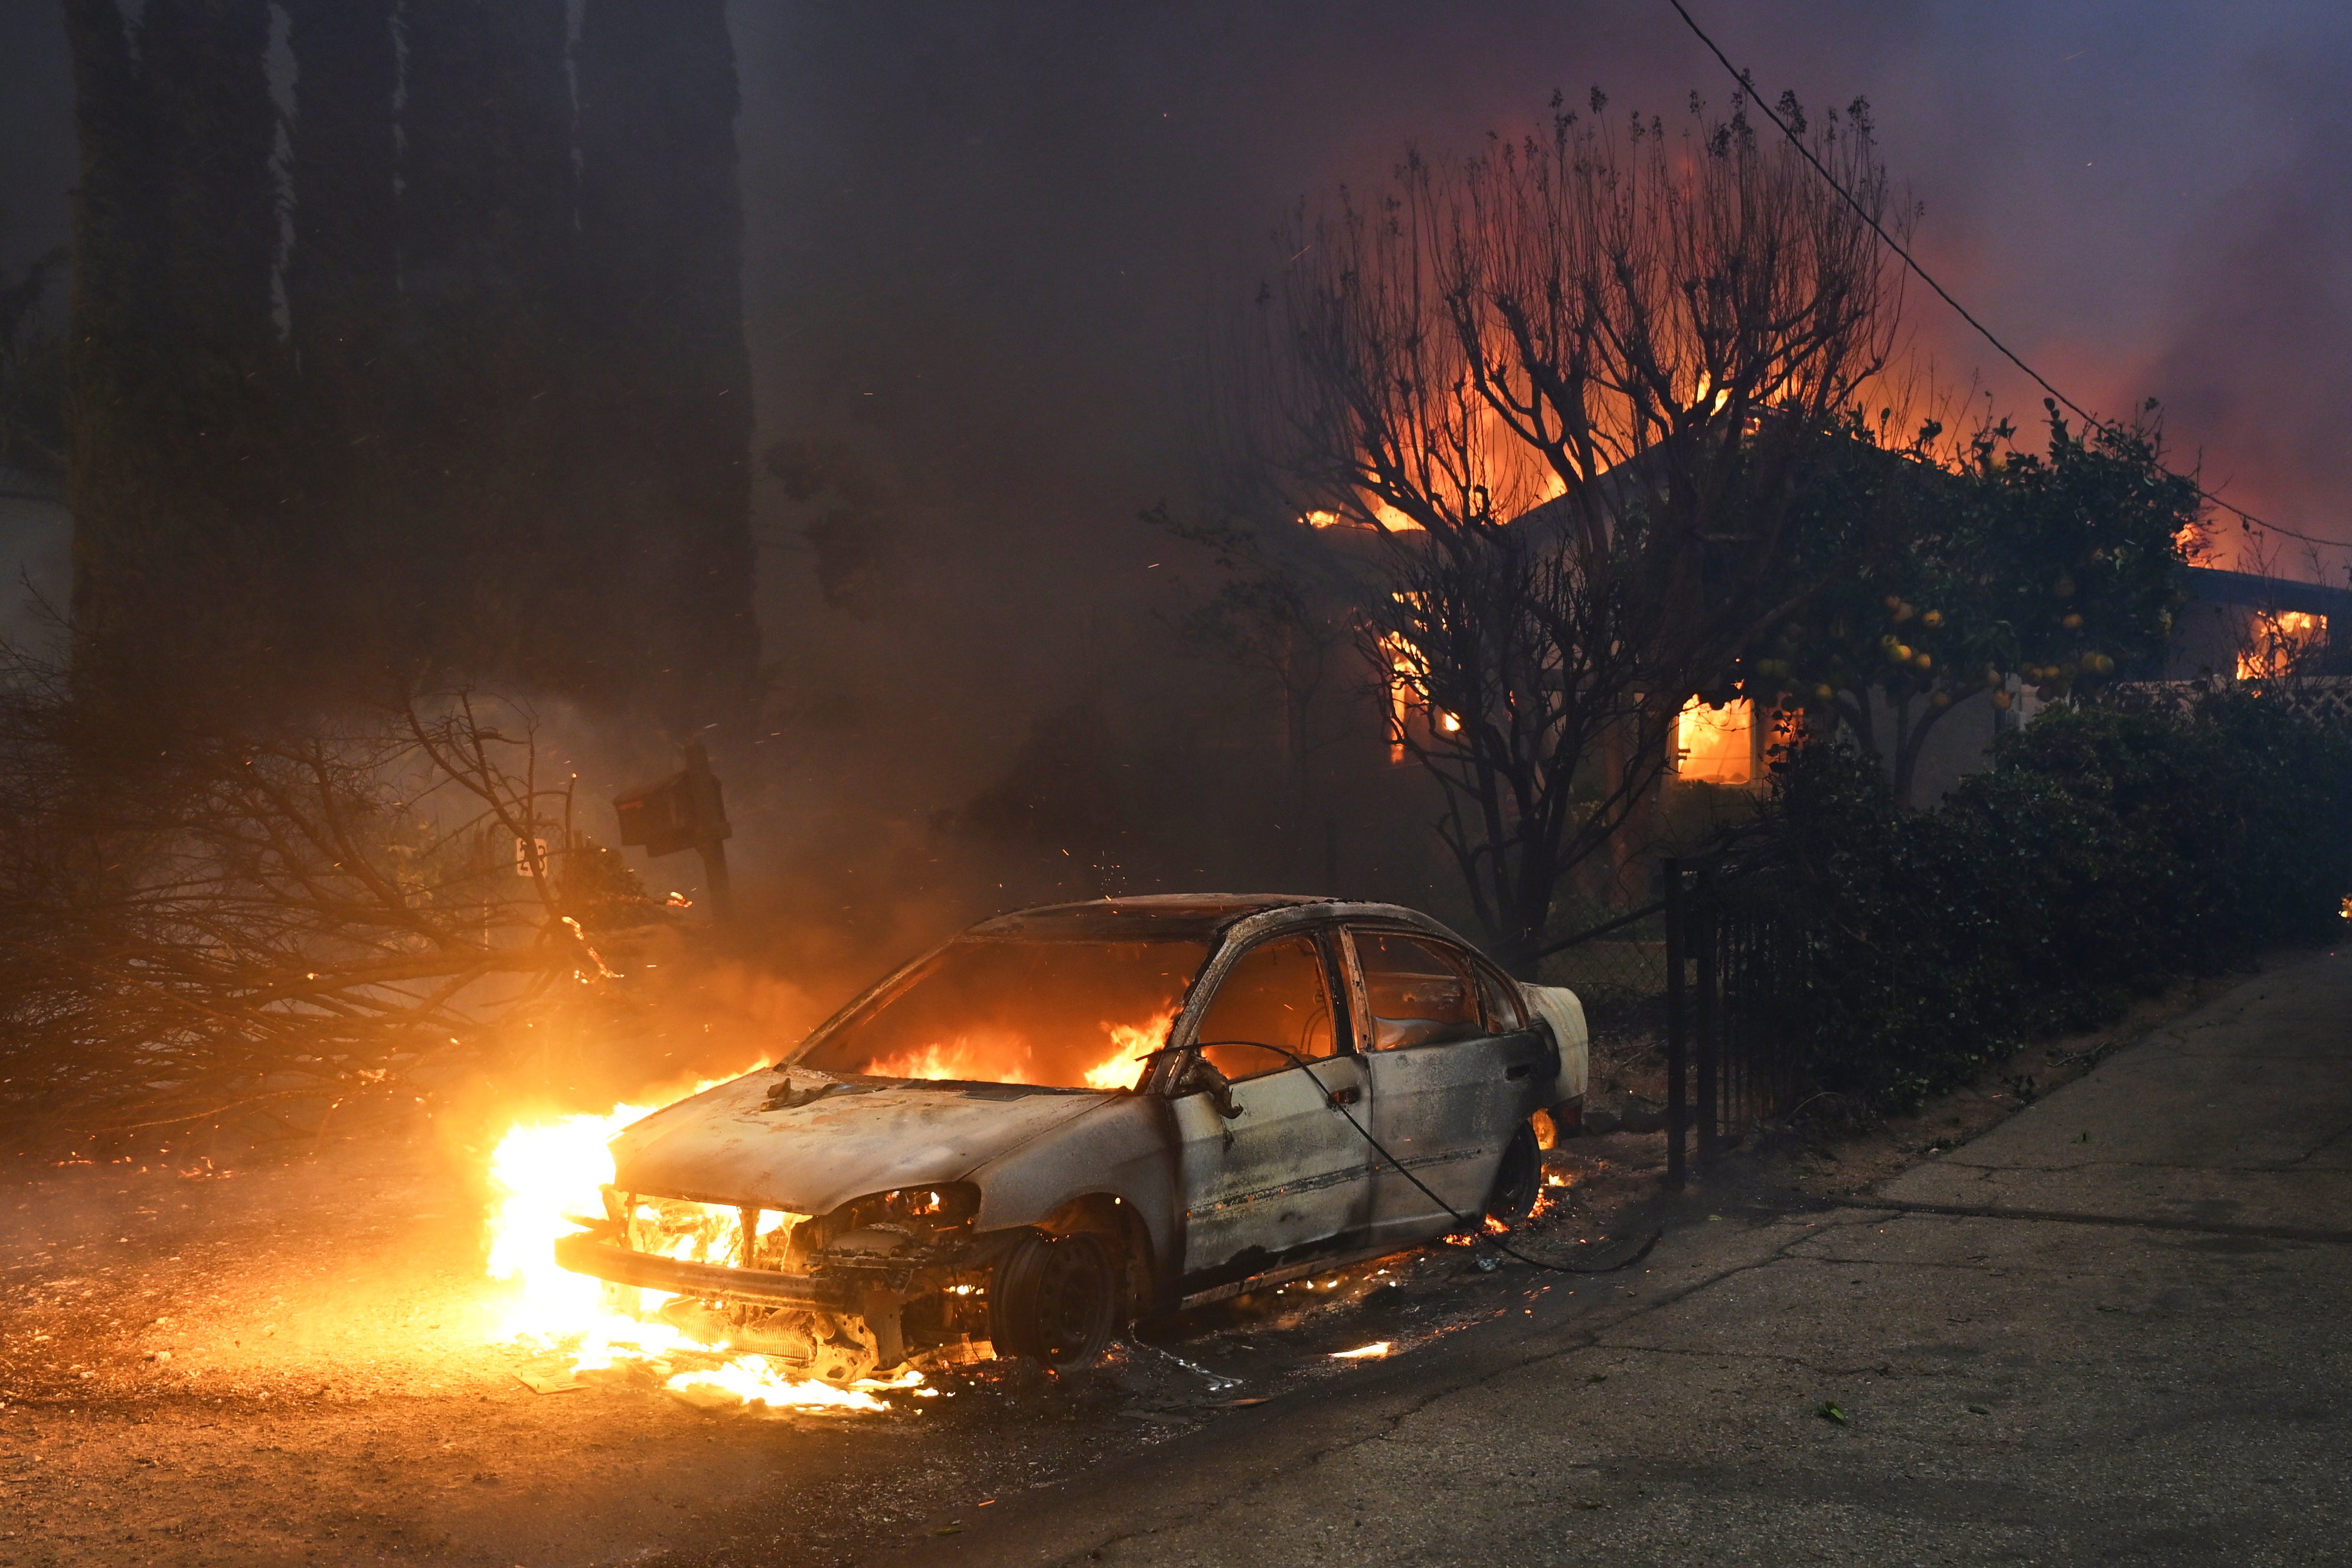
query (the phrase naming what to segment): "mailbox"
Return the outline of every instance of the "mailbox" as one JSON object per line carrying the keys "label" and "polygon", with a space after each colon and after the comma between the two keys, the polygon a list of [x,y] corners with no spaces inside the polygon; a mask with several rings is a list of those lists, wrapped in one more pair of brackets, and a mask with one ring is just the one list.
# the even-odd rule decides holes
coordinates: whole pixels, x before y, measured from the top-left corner
{"label": "mailbox", "polygon": [[657,857],[718,845],[731,837],[731,826],[727,820],[719,781],[712,774],[698,745],[689,748],[687,768],[656,783],[625,793],[614,799],[621,845],[643,847],[648,855]]}

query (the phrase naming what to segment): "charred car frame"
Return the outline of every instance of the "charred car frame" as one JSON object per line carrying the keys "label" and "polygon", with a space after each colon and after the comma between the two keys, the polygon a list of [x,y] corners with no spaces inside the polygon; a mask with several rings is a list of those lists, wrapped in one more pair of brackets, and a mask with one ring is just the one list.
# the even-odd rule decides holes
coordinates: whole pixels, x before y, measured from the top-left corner
{"label": "charred car frame", "polygon": [[664,1318],[835,1383],[899,1364],[1012,1354],[1066,1364],[1096,1357],[1127,1318],[1180,1310],[1431,1241],[1481,1214],[1514,1221],[1535,1202],[1551,1116],[1580,1104],[1587,1065],[1583,1012],[1570,992],[1520,984],[1433,920],[1398,906],[1271,896],[1135,898],[1027,910],[986,921],[877,984],[817,1029],[784,1060],[654,1113],[619,1133],[603,1220],[557,1244],[558,1261],[624,1292],[665,1292]]}

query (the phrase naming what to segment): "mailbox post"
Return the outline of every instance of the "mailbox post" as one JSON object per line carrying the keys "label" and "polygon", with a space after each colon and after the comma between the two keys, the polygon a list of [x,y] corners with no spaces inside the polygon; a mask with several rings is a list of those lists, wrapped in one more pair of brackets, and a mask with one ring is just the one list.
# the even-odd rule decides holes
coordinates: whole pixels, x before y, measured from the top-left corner
{"label": "mailbox post", "polygon": [[657,858],[694,848],[700,855],[715,921],[730,923],[734,916],[724,844],[733,831],[725,815],[721,784],[711,770],[705,748],[698,739],[682,747],[682,770],[657,782],[626,792],[614,800],[623,846],[643,847],[649,856]]}

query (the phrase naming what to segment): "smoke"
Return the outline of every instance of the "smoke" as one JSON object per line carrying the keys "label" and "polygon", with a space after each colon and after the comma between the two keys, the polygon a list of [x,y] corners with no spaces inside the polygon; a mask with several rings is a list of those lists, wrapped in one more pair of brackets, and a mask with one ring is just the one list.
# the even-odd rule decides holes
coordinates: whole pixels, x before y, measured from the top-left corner
{"label": "smoke", "polygon": [[[2352,397],[2352,212],[2345,203],[2344,171],[2352,165],[2352,117],[2330,93],[2307,100],[2326,103],[2326,110],[2300,126],[2280,161],[2231,190],[2201,213],[2183,248],[2173,306],[2174,336],[2144,373],[2151,393],[2164,402],[2175,444],[2193,440],[2204,458],[2207,487],[2252,511],[2321,537],[2352,539],[2352,428],[2343,415]],[[2221,518],[2222,552],[2248,565],[2296,575],[2304,548],[2291,541],[2248,538]],[[2342,551],[2323,555],[2323,568],[2339,576],[2347,559]]]}
{"label": "smoke", "polygon": [[[1216,575],[1202,553],[1138,520],[1155,502],[1193,505],[1192,395],[1214,331],[1267,272],[1271,232],[1300,195],[1382,176],[1410,139],[1455,144],[1539,118],[1553,86],[1584,81],[1595,48],[1627,37],[1609,7],[1510,5],[1446,15],[1401,4],[1255,6],[1223,2],[1182,6],[737,7],[734,19],[746,87],[747,296],[761,420],[762,624],[777,695],[758,749],[774,756],[778,810],[803,825],[793,885],[835,893],[834,919],[863,918],[870,900],[910,892],[930,914],[978,915],[1030,899],[1183,886],[1344,888],[1427,901],[1444,880],[1371,832],[1284,808],[1271,747],[1282,721],[1263,693],[1175,635]],[[1671,107],[1689,86],[1666,71],[1654,100]]]}

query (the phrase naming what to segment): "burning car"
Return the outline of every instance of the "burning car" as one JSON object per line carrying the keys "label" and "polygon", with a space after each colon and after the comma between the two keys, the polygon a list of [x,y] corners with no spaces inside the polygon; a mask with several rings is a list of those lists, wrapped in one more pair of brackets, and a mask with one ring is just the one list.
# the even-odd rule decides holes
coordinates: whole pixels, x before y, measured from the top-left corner
{"label": "burning car", "polygon": [[1424,1243],[1487,1215],[1513,1223],[1537,1199],[1554,1112],[1581,1104],[1588,1051],[1582,1008],[1570,991],[1520,984],[1437,921],[1402,907],[1293,897],[1204,895],[1134,898],[1030,910],[987,921],[892,974],[845,1006],[781,1061],[655,1112],[619,1132],[602,1220],[556,1243],[556,1261],[623,1294],[665,1293],[659,1314],[698,1339],[762,1354],[787,1370],[839,1384],[897,1365],[1013,1354],[1061,1364],[1093,1360],[1129,1317],[1181,1310]]}

